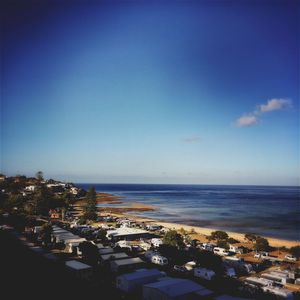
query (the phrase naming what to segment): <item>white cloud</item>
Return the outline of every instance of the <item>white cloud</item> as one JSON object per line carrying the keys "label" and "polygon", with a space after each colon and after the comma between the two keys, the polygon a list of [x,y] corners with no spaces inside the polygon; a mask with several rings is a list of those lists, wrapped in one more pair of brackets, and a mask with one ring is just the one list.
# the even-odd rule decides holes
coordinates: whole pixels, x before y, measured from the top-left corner
{"label": "white cloud", "polygon": [[197,135],[189,137],[183,139],[184,142],[189,143],[196,143],[201,141],[201,137]]}
{"label": "white cloud", "polygon": [[258,120],[257,116],[256,116],[253,114],[247,114],[249,115],[245,115],[239,118],[236,122],[236,126],[239,127],[251,126],[252,125],[257,124]]}
{"label": "white cloud", "polygon": [[261,116],[265,113],[277,110],[279,110],[292,107],[292,102],[290,99],[284,98],[274,98],[269,100],[268,99],[267,103],[258,105],[258,109],[254,111],[244,115],[237,119],[235,123],[237,127],[244,127],[254,125],[258,123]]}
{"label": "white cloud", "polygon": [[259,112],[263,113],[281,109],[288,108],[292,106],[292,103],[290,99],[278,98],[280,99],[273,98],[275,99],[272,99],[268,100],[266,104],[259,105]]}

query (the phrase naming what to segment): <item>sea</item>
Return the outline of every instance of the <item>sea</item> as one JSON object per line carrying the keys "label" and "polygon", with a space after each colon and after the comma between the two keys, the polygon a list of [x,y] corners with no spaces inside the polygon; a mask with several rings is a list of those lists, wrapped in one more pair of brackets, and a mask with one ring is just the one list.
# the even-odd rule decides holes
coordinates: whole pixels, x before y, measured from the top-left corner
{"label": "sea", "polygon": [[272,186],[195,185],[143,184],[75,184],[78,186],[87,190],[93,185],[97,192],[103,192],[112,194],[123,197],[122,204],[106,204],[102,206],[110,206],[119,207],[126,206],[126,202],[138,202],[149,205],[154,205],[157,209],[153,211],[139,212],[131,212],[135,215],[152,218],[169,222],[178,223],[189,225],[243,233],[252,233],[265,236],[289,240],[300,241],[300,187]]}

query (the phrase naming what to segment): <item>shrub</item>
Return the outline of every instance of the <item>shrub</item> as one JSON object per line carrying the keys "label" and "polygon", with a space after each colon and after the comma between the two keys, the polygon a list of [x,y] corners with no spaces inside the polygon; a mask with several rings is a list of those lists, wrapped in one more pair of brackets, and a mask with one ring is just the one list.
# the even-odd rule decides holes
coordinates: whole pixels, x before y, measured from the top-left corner
{"label": "shrub", "polygon": [[229,249],[229,245],[227,241],[224,240],[220,240],[217,242],[217,246],[222,248]]}
{"label": "shrub", "polygon": [[215,231],[213,232],[212,232],[209,238],[212,240],[227,240],[228,238],[228,234],[226,232],[222,231]]}
{"label": "shrub", "polygon": [[164,237],[163,240],[165,244],[179,248],[179,249],[184,247],[184,245],[183,236],[180,234],[175,230],[171,230],[167,232]]}
{"label": "shrub", "polygon": [[248,233],[244,235],[244,239],[249,241],[251,242],[255,242],[257,238],[258,238],[260,237],[256,235],[251,233]]}
{"label": "shrub", "polygon": [[300,246],[293,246],[295,247],[291,247],[289,252],[294,256],[298,258],[300,257]]}
{"label": "shrub", "polygon": [[258,251],[268,251],[270,247],[269,244],[268,240],[262,237],[258,237],[255,242],[254,247],[255,250]]}
{"label": "shrub", "polygon": [[237,240],[231,237],[227,239],[227,242],[231,244],[239,243],[240,241]]}

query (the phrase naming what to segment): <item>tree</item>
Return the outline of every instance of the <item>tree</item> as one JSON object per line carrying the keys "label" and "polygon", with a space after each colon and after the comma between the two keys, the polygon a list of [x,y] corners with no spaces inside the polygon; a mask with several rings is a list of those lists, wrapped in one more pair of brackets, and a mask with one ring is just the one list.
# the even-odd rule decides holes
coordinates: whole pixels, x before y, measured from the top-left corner
{"label": "tree", "polygon": [[176,247],[179,249],[185,248],[183,247],[185,246],[184,243],[183,236],[180,234],[175,230],[169,230],[165,235],[163,239],[163,242],[168,245]]}
{"label": "tree", "polygon": [[107,240],[106,233],[107,235],[107,231],[104,229],[99,229],[97,233],[96,238],[102,241],[102,242]]}
{"label": "tree", "polygon": [[183,250],[179,250],[177,247],[166,244],[162,244],[159,248],[159,253],[164,256],[168,258],[169,262],[172,264],[183,264],[188,261],[190,260],[188,252]]}
{"label": "tree", "polygon": [[257,251],[268,251],[270,247],[269,244],[268,240],[262,237],[258,237],[255,242],[254,245],[254,249]]}
{"label": "tree", "polygon": [[239,243],[239,241],[231,237],[227,239],[227,242],[231,244]]}
{"label": "tree", "polygon": [[46,248],[51,241],[51,237],[53,230],[52,225],[48,223],[45,223],[42,227],[42,229],[40,233],[42,240],[42,242],[45,244]]}
{"label": "tree", "polygon": [[256,240],[259,236],[256,235],[251,233],[247,233],[244,235],[244,239],[249,241],[252,242],[252,243],[256,241]]}
{"label": "tree", "polygon": [[222,231],[216,231],[212,232],[209,238],[211,240],[216,240],[218,241],[223,240],[227,240],[228,238],[228,234],[226,232]]}
{"label": "tree", "polygon": [[97,195],[94,187],[91,187],[86,196],[86,204],[84,214],[84,218],[90,220],[96,220],[98,216],[97,213]]}
{"label": "tree", "polygon": [[43,172],[42,171],[38,171],[36,174],[36,177],[38,181],[43,181],[44,180],[43,176]]}
{"label": "tree", "polygon": [[218,273],[222,273],[223,269],[223,262],[221,257],[212,253],[213,252],[207,251],[198,251],[198,253],[196,253],[195,258],[196,262],[202,267],[213,270],[214,272]]}
{"label": "tree", "polygon": [[217,242],[217,246],[222,248],[229,249],[229,245],[227,241],[225,240],[218,240]]}
{"label": "tree", "polygon": [[98,247],[90,242],[86,241],[83,242],[79,244],[79,249],[82,253],[83,258],[91,265],[96,265],[98,262],[99,258],[99,254]]}
{"label": "tree", "polygon": [[293,246],[295,247],[291,247],[289,252],[294,256],[297,258],[299,258],[300,256],[300,246]]}
{"label": "tree", "polygon": [[54,196],[52,192],[46,187],[42,185],[43,186],[39,186],[39,187],[33,196],[33,200],[32,202],[35,214],[37,215],[41,215],[48,216],[50,207],[51,207],[51,204],[54,200]]}
{"label": "tree", "polygon": [[22,207],[25,201],[24,197],[20,194],[10,194],[8,198],[7,204],[7,208],[11,209],[15,207],[19,208],[23,208]]}

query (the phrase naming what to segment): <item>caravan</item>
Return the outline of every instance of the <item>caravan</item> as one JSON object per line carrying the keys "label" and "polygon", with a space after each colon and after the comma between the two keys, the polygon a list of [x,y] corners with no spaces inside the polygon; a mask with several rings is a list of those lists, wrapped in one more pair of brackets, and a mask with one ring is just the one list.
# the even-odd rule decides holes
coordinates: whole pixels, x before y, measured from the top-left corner
{"label": "caravan", "polygon": [[214,271],[204,268],[199,267],[194,269],[194,276],[200,278],[207,280],[212,280],[215,276],[216,275]]}
{"label": "caravan", "polygon": [[216,254],[222,256],[228,256],[229,254],[229,253],[225,248],[215,247],[213,250],[214,254]]}
{"label": "caravan", "polygon": [[229,245],[229,252],[232,252],[238,254],[243,254],[243,249],[233,245]]}
{"label": "caravan", "polygon": [[156,255],[152,256],[150,261],[155,264],[163,266],[166,265],[168,265],[168,259],[166,257],[159,255]]}
{"label": "caravan", "polygon": [[160,253],[156,251],[153,251],[149,250],[151,251],[146,251],[145,254],[144,254],[147,259],[152,263],[163,266],[168,264],[168,259],[165,257],[160,255]]}
{"label": "caravan", "polygon": [[152,238],[151,240],[151,244],[155,247],[157,248],[164,243],[163,242],[160,238]]}

